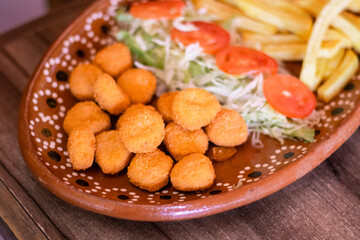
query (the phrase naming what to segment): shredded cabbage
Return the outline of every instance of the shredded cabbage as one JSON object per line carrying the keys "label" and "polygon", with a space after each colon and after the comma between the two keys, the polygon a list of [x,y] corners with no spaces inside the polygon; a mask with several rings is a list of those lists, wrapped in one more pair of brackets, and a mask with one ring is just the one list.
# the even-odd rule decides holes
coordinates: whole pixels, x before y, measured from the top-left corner
{"label": "shredded cabbage", "polygon": [[[118,40],[126,43],[130,48],[135,59],[135,66],[152,72],[158,77],[157,97],[167,91],[175,91],[194,87],[204,89],[215,95],[224,107],[235,110],[241,114],[245,120],[250,131],[254,133],[252,137],[253,147],[263,147],[259,137],[259,132],[277,139],[281,142],[286,138],[296,138],[311,142],[314,138],[314,131],[312,127],[320,120],[320,115],[315,112],[306,119],[291,119],[277,112],[267,103],[262,90],[263,80],[263,74],[254,75],[250,73],[243,76],[234,76],[224,73],[217,67],[214,56],[205,53],[198,43],[185,46],[179,42],[171,40],[170,32],[173,27],[183,31],[196,31],[196,26],[184,22],[191,20],[201,20],[205,21],[214,20],[212,16],[207,15],[203,9],[196,11],[188,1],[184,15],[174,20],[144,20],[136,18],[125,12],[118,13],[117,20],[126,19],[131,23],[127,29],[119,32],[116,36]],[[233,23],[227,23],[232,37],[232,42],[241,45],[240,38],[233,29],[236,24],[236,18],[232,18]]]}

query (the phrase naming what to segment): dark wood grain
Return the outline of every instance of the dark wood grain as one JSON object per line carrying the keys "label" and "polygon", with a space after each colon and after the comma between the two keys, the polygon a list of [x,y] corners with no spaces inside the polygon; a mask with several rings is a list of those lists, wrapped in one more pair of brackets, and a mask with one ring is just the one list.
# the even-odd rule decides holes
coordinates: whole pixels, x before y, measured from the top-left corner
{"label": "dark wood grain", "polygon": [[[21,206],[11,194],[5,185],[0,181],[0,192],[1,196],[0,204],[8,208],[0,208],[0,214],[4,220],[10,228],[15,233],[15,237],[24,239],[29,236],[34,236],[34,239],[46,239],[45,235],[41,231],[37,226],[36,228],[36,223],[29,221],[27,214],[24,211]],[[19,221],[13,221],[15,220],[21,220]]]}
{"label": "dark wood grain", "polygon": [[[27,193],[0,163],[0,190],[1,194],[0,203],[0,213],[4,221],[17,238],[27,239],[30,235],[35,239],[60,239],[64,237],[55,225],[51,222],[47,216],[32,199]],[[38,227],[43,226],[45,227]]]}
{"label": "dark wood grain", "polygon": [[[297,182],[266,198],[244,207],[205,218],[178,222],[152,223],[135,222],[112,218],[88,212],[70,205],[54,196],[33,179],[22,158],[17,141],[17,116],[21,93],[41,58],[51,43],[67,25],[90,1],[82,1],[82,7],[72,8],[55,13],[20,29],[0,37],[0,139],[0,180],[1,197],[5,196],[5,203],[0,202],[0,215],[10,227],[12,231],[18,232],[25,225],[30,226],[29,231],[38,232],[51,239],[63,238],[78,239],[233,239],[358,239],[360,235],[360,173],[360,132],[359,128],[348,141],[325,162]],[[21,210],[23,214],[11,217],[11,221],[2,213],[10,201],[16,209]]]}
{"label": "dark wood grain", "polygon": [[20,69],[24,71],[27,75],[31,75],[34,69],[35,69],[42,57],[42,56],[37,53],[41,52],[45,52],[48,48],[48,44],[45,44],[44,41],[35,35],[29,35],[24,37],[16,39],[11,42],[4,44],[4,49],[9,55],[18,65]]}
{"label": "dark wood grain", "polygon": [[0,67],[0,71],[2,75],[1,80],[4,81],[2,80],[17,79],[13,81],[12,82],[12,83],[19,92],[19,94],[22,89],[24,89],[29,79],[29,75],[16,63],[16,60],[9,56],[10,55],[3,51],[5,50],[0,50],[0,63],[1,61]]}

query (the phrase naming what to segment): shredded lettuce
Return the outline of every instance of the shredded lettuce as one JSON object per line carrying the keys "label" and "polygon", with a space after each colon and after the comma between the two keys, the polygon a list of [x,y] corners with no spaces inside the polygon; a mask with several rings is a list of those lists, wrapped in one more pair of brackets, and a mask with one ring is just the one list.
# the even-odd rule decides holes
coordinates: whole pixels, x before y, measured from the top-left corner
{"label": "shredded lettuce", "polygon": [[151,39],[151,36],[145,34],[136,36],[137,37],[141,37],[138,40],[131,35],[126,31],[119,31],[117,34],[117,39],[120,41],[124,42],[129,48],[136,61],[139,61],[148,66],[154,67],[156,68],[163,69],[164,65],[164,49],[160,47],[156,47],[154,43],[154,49],[150,50],[146,50],[148,49],[140,46],[143,44],[148,45],[152,43],[152,42],[148,40]]}
{"label": "shredded lettuce", "polygon": [[[135,60],[135,67],[146,69],[154,73],[159,80],[156,95],[160,95],[166,91],[174,91],[194,87],[205,89],[217,97],[220,102],[224,107],[236,110],[242,115],[253,135],[253,144],[260,146],[259,140],[259,133],[265,134],[275,138],[282,142],[286,138],[298,139],[310,142],[314,141],[315,131],[311,128],[321,119],[316,112],[306,119],[291,119],[277,112],[267,103],[262,90],[263,80],[262,74],[254,75],[250,73],[242,76],[232,76],[221,71],[217,66],[214,56],[206,54],[198,43],[184,46],[179,42],[170,39],[170,29],[177,28],[183,31],[192,31],[197,27],[185,22],[193,19],[206,21],[213,18],[202,11],[196,11],[189,3],[184,15],[174,20],[145,20],[129,17],[127,12],[119,12],[116,18],[120,21],[127,21],[131,18],[131,24],[124,30],[119,31],[116,36],[118,40],[124,42],[129,48]],[[233,42],[239,42],[239,37],[233,31],[229,30]],[[226,27],[230,29],[232,22],[225,22]]]}
{"label": "shredded lettuce", "polygon": [[126,23],[131,23],[132,19],[133,21],[133,16],[125,11],[128,9],[125,7],[121,7],[117,10],[116,15],[116,20],[121,23],[123,24]]}

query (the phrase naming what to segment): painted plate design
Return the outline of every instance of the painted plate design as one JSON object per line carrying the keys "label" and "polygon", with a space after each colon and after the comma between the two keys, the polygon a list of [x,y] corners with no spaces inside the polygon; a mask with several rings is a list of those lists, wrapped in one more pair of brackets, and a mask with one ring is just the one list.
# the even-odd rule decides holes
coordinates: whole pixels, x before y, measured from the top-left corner
{"label": "painted plate design", "polygon": [[354,76],[338,97],[328,104],[319,103],[318,109],[322,115],[322,120],[316,127],[316,141],[312,143],[288,140],[282,145],[276,140],[261,135],[264,148],[255,148],[251,146],[250,141],[238,147],[236,155],[229,160],[222,162],[213,162],[217,177],[212,187],[202,192],[185,193],[177,191],[170,185],[155,193],[146,192],[130,184],[126,175],[126,170],[114,176],[104,175],[96,164],[86,171],[73,171],[66,149],[67,137],[62,127],[65,114],[76,102],[69,90],[68,78],[74,67],[80,63],[90,62],[98,50],[114,42],[109,32],[117,29],[113,16],[121,1],[111,0],[101,0],[96,2],[70,25],[53,45],[43,59],[23,95],[19,123],[19,139],[25,161],[36,178],[47,188],[57,196],[72,204],[94,212],[127,219],[149,221],[159,221],[187,219],[205,216],[229,210],[255,201],[281,189],[309,172],[324,160],[344,142],[356,129],[360,123],[360,75]]}

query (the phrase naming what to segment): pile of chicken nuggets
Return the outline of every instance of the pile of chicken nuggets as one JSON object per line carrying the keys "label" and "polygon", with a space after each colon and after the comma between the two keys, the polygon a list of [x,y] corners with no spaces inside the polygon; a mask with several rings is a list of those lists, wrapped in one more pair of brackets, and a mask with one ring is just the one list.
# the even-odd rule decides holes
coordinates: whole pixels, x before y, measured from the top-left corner
{"label": "pile of chicken nuggets", "polygon": [[[93,165],[94,159],[104,174],[115,175],[127,167],[127,175],[131,183],[140,188],[152,192],[156,191],[167,185],[170,180],[175,189],[182,191],[193,191],[204,190],[212,185],[215,179],[215,173],[212,162],[205,154],[210,155],[212,160],[222,161],[232,156],[236,151],[234,147],[245,142],[248,136],[248,130],[243,118],[236,112],[222,107],[217,99],[211,94],[203,89],[191,88],[181,91],[164,93],[154,103],[153,99],[157,83],[156,77],[147,70],[132,68],[132,58],[128,47],[120,43],[116,43],[99,51],[91,64],[81,64],[74,69],[70,77],[70,90],[74,97],[80,101],[68,111],[63,123],[63,127],[68,136],[67,146],[73,169],[78,170],[85,170]],[[112,130],[110,115],[120,116]],[[162,151],[158,148],[164,146],[166,150]],[[209,141],[213,143],[209,148]]]}

